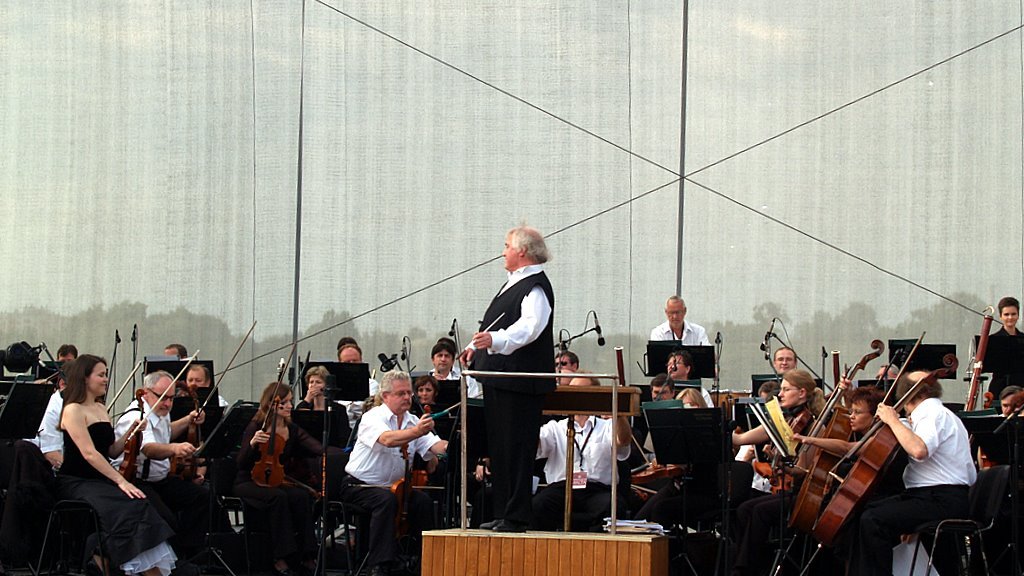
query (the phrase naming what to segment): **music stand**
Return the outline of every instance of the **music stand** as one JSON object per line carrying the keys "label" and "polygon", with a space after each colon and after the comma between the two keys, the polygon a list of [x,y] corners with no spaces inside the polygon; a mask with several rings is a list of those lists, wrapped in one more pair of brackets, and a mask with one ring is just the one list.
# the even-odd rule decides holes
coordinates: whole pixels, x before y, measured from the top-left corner
{"label": "music stand", "polygon": [[301,376],[304,384],[306,372],[314,366],[323,366],[334,379],[334,386],[329,386],[325,382],[325,396],[330,400],[356,401],[361,402],[370,396],[369,389],[370,370],[367,363],[346,363],[327,361],[312,361],[304,366]]}
{"label": "music stand", "polygon": [[[160,370],[167,372],[173,376],[181,372],[188,360],[172,359],[156,359],[152,356],[146,356],[144,360],[143,375],[147,375]],[[212,360],[192,360],[192,365],[202,365],[208,368],[211,379],[215,373],[214,370],[214,364]],[[182,377],[187,379],[187,374],[183,374]]]}
{"label": "music stand", "polygon": [[[943,358],[948,354],[956,355],[956,344],[921,344],[914,356],[907,365],[905,372],[920,370],[931,371],[944,367]],[[892,364],[895,358],[903,357],[912,350],[918,339],[889,339],[888,344],[888,353],[889,363]],[[956,374],[951,372],[946,379],[956,379]]]}
{"label": "music stand", "polygon": [[1009,385],[1019,385],[1024,384],[1024,338],[993,337],[988,340],[988,346],[983,364],[983,372],[992,372],[992,379],[988,389],[994,393]]}
{"label": "music stand", "polygon": [[[341,406],[334,406],[329,412],[331,418],[328,437],[328,445],[340,448],[344,448],[351,433],[350,427],[345,409]],[[315,410],[293,410],[291,416],[292,421],[314,438],[321,438],[324,427],[324,417],[325,411]]]}
{"label": "music stand", "polygon": [[760,388],[765,382],[774,381],[781,385],[782,376],[773,373],[771,374],[751,374],[751,398],[758,398]]}
{"label": "music stand", "polygon": [[259,409],[259,403],[238,400],[227,409],[218,425],[195,453],[196,458],[221,458],[226,457],[239,448],[242,436],[246,428],[255,416]]}
{"label": "music stand", "polygon": [[41,385],[29,383],[13,383],[0,409],[0,438],[5,439],[35,438],[39,432],[39,427],[45,413],[48,402],[53,393],[53,387],[49,385]]}
{"label": "music stand", "polygon": [[[218,405],[209,405],[202,411],[207,415],[204,421],[200,426],[201,433],[204,438],[209,437],[214,431],[224,415],[224,408]],[[184,396],[175,396],[172,401],[172,406],[169,415],[172,422],[188,415],[195,407],[194,403],[190,397]],[[199,391],[206,390],[206,395],[209,395],[208,389],[197,389],[197,394],[201,406],[204,401],[202,394],[198,394]]]}
{"label": "music stand", "polygon": [[694,360],[689,376],[694,379],[713,379],[715,374],[714,346],[702,346],[680,345],[678,341],[648,341],[646,354],[647,364],[646,377],[652,377],[665,371],[668,359],[673,352],[680,350],[688,352]]}
{"label": "music stand", "polygon": [[[669,401],[645,403],[642,408],[650,430],[650,434],[658,464],[699,465],[722,464],[724,440],[722,411],[718,408],[677,409],[671,406]],[[683,501],[682,536],[684,552],[675,558],[685,561],[692,574],[698,574],[686,551],[685,537],[687,529],[686,510],[686,480],[681,485]],[[725,499],[727,492],[724,486],[720,486],[720,492]]]}
{"label": "music stand", "polygon": [[[227,409],[219,423],[205,440],[202,445],[194,454],[197,459],[204,458],[208,460],[223,459],[227,458],[239,448],[244,431],[254,418],[259,408],[259,403],[238,400]],[[205,552],[217,560],[220,564],[231,576],[236,575],[224,558],[220,550],[212,546],[211,539],[214,532],[214,518],[218,509],[216,498],[216,490],[212,489],[209,492],[209,514],[207,536],[205,548],[192,558]],[[216,485],[220,481],[216,478],[209,478],[210,485]],[[214,472],[216,467],[211,465],[207,469]]]}

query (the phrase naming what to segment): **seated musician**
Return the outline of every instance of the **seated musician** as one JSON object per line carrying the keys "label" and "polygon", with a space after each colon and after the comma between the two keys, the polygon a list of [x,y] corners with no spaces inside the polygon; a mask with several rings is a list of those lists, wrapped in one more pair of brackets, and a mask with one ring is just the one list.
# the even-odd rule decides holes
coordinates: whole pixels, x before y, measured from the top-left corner
{"label": "seated musician", "polygon": [[[458,381],[461,377],[461,371],[454,360],[458,356],[455,341],[447,337],[440,337],[431,349],[431,360],[433,367],[429,374],[439,381]],[[467,376],[466,381],[468,398],[477,398],[481,396],[481,386],[475,378]]]}
{"label": "seated musician", "polygon": [[312,367],[307,370],[304,378],[306,386],[306,392],[304,398],[293,408],[296,410],[309,410],[324,411],[326,404],[324,391],[329,374],[329,372],[323,365],[317,365]]}
{"label": "seated musician", "polygon": [[783,346],[775,350],[773,354],[772,364],[773,368],[778,375],[797,367],[797,358],[795,350],[787,346]]}
{"label": "seated musician", "polygon": [[[695,520],[697,516],[720,505],[720,494],[716,470],[718,466],[703,466],[688,470],[686,490],[682,490],[684,480],[677,478],[664,483],[656,493],[648,499],[634,516],[635,519],[654,522],[666,527]],[[702,396],[696,389],[688,388],[680,392],[676,399],[682,401],[685,408],[708,408]],[[651,470],[656,470],[659,466],[652,461]],[[638,478],[635,483],[642,482]]]}
{"label": "seated musician", "polygon": [[[677,349],[670,353],[666,365],[666,371],[670,380],[678,386],[678,383],[690,380],[690,376],[693,366],[693,359],[689,352],[681,349]],[[701,386],[700,391],[704,399],[707,406],[713,405],[710,394]]]}
{"label": "seated musician", "polygon": [[[575,441],[572,476],[566,479],[567,427],[569,423],[568,418],[545,423],[540,430],[537,458],[547,458],[544,470],[548,485],[537,492],[532,499],[533,518],[531,528],[537,530],[554,530],[561,526],[565,501],[565,481],[573,482],[573,511],[603,520],[611,511],[611,493],[612,467],[614,463],[609,460],[613,440],[617,447],[617,460],[625,460],[629,455],[630,431],[627,417],[620,417],[614,427],[609,419],[592,416],[574,416]],[[586,386],[599,385],[596,380],[581,374],[570,382],[570,386]],[[619,505],[625,509],[625,494],[619,493]]]}
{"label": "seated musician", "polygon": [[188,357],[187,349],[184,345],[176,343],[166,345],[163,353],[167,356],[174,356],[180,359],[184,359]]}
{"label": "seated musician", "polygon": [[[213,385],[213,378],[209,368],[205,365],[201,364],[191,364],[187,372],[185,383],[187,387],[194,387],[197,389],[210,389]],[[223,408],[229,405],[225,398],[219,394],[219,389],[217,398],[218,406]],[[188,396],[188,390],[184,387],[176,391],[179,396]]]}
{"label": "seated musician", "polygon": [[417,378],[414,386],[415,394],[414,402],[410,410],[415,416],[422,416],[425,408],[429,406],[432,413],[443,409],[437,405],[438,387],[438,382],[432,376],[426,375]]}
{"label": "seated musician", "polygon": [[[968,490],[978,476],[973,462],[967,433],[963,423],[941,403],[942,388],[937,379],[927,383],[904,406],[910,422],[905,423],[891,406],[880,404],[875,412],[878,418],[891,429],[900,446],[910,458],[902,476],[906,489],[900,494],[868,503],[858,522],[851,525],[851,531],[856,530],[849,574],[854,575],[870,575],[891,574],[893,547],[900,542],[901,535],[911,533],[922,524],[949,518],[968,518]],[[897,397],[902,397],[919,381],[926,376],[926,371],[902,375],[897,382]],[[941,556],[935,559],[940,573],[953,573],[943,569]]]}
{"label": "seated musician", "polygon": [[[766,402],[777,396],[779,391],[779,382],[775,380],[769,380],[762,383],[758,390],[758,396]],[[735,460],[739,462],[749,462],[752,466],[757,456],[757,447],[749,444],[740,446],[736,453]],[[771,493],[770,479],[762,476],[755,468],[751,485],[752,490],[762,493]],[[778,354],[784,350],[792,350],[787,348],[777,349],[775,366],[790,364],[790,359],[779,362],[780,358],[786,358],[786,354]],[[791,365],[795,366],[795,355],[792,355]]]}
{"label": "seated musician", "polygon": [[[771,527],[777,526],[784,503],[784,499],[791,500],[791,491],[782,489],[780,479],[775,479],[772,484],[778,487],[773,494],[751,498],[737,508],[736,538],[738,547],[733,573],[737,575],[755,574],[764,569],[767,562],[764,550]],[[787,421],[797,434],[810,426],[814,416],[824,408],[823,392],[818,389],[812,376],[806,371],[794,369],[783,373],[779,396],[779,402]],[[733,445],[760,444],[768,442],[768,435],[761,425],[747,432],[733,432]],[[794,490],[798,487],[794,481]]]}
{"label": "seated musician", "polygon": [[[123,477],[111,466],[108,458],[118,456],[123,452],[128,436],[115,437],[105,406],[97,400],[107,393],[108,376],[105,359],[84,353],[66,368],[67,385],[60,427],[64,436],[64,461],[57,477],[58,498],[87,500],[99,516],[104,549],[110,560],[127,574],[144,574],[148,576],[168,576],[177,560],[167,541],[174,533],[142,491]],[[98,569],[103,570],[105,559],[93,557]],[[135,424],[144,430],[145,420]]]}
{"label": "seated musician", "polygon": [[[188,442],[172,442],[186,434],[189,424],[202,423],[203,417],[195,411],[175,421],[171,421],[170,413],[175,393],[175,386],[172,375],[162,370],[145,375],[143,382],[147,426],[142,433],[141,448],[136,464],[133,481],[147,496],[167,523],[175,530],[176,536],[170,541],[180,558],[188,558],[202,548],[209,519],[209,494],[206,487],[170,474],[172,459],[190,457],[197,448]],[[132,407],[124,413],[115,426],[115,436],[125,435],[140,417],[134,401]],[[115,467],[121,467],[123,455],[114,461]]]}
{"label": "seated musician", "polygon": [[[315,566],[316,538],[313,531],[312,505],[314,496],[308,484],[318,482],[318,478],[310,473],[307,463],[309,458],[321,455],[321,443],[291,421],[292,395],[288,385],[272,382],[266,386],[261,396],[260,408],[242,435],[240,452],[237,457],[238,474],[235,480],[234,493],[245,501],[248,506],[266,513],[268,522],[275,532],[272,543],[273,572],[280,576],[290,575],[301,564],[304,569],[312,570]],[[258,473],[263,469],[261,457],[267,456],[271,447],[271,432],[277,433],[273,445],[274,452],[280,452],[279,461],[284,468],[285,482],[269,482]]]}
{"label": "seated musician", "polygon": [[1019,405],[1019,398],[1015,400],[1015,396],[1024,391],[1020,386],[1011,385],[1004,388],[1000,393],[1000,411],[1003,416],[1008,416],[1016,407],[1015,402]]}
{"label": "seated musician", "polygon": [[434,422],[432,418],[420,419],[408,412],[412,402],[413,391],[408,373],[396,369],[385,373],[380,385],[381,405],[368,410],[361,418],[357,438],[346,469],[348,476],[342,483],[341,498],[345,502],[354,504],[371,511],[368,565],[372,567],[370,575],[386,574],[397,558],[398,551],[397,540],[400,521],[404,515],[408,525],[408,532],[416,537],[422,530],[433,528],[432,501],[427,495],[411,489],[391,490],[397,481],[406,479],[414,455],[419,455],[432,464],[436,463],[436,457],[446,452],[448,443],[433,434]]}
{"label": "seated musician", "polygon": [[[556,356],[555,361],[555,371],[559,373],[574,374],[579,371],[579,359],[576,354],[568,350],[564,350],[559,352]],[[573,376],[567,376],[558,379],[557,385],[570,385]]]}

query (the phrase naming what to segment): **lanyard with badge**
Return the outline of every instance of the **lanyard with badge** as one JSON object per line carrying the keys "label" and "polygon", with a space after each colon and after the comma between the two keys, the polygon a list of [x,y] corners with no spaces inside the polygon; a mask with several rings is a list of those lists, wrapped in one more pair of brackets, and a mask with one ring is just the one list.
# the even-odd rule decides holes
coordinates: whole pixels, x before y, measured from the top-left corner
{"label": "lanyard with badge", "polygon": [[[596,421],[593,421],[591,429],[585,438],[582,447],[577,443],[575,437],[573,439],[579,459],[580,471],[572,471],[572,489],[582,489],[586,488],[588,478],[587,473],[584,469],[584,452],[596,428]],[[591,417],[587,422],[592,422]]]}

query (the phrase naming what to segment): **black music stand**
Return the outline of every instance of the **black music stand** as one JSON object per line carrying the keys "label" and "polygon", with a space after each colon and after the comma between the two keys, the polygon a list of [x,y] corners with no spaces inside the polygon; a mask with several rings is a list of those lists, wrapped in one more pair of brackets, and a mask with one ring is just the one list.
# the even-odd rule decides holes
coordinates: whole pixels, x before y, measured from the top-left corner
{"label": "black music stand", "polygon": [[[224,414],[224,408],[218,405],[208,405],[203,411],[206,415],[204,422],[200,426],[201,433],[204,438],[209,437],[214,431],[222,419]],[[172,401],[172,406],[169,415],[172,421],[177,420],[187,415],[195,409],[195,405],[191,398],[186,396],[175,396]],[[201,406],[204,402],[203,395],[198,392],[204,390],[209,394],[209,389],[198,389],[197,394]]]}
{"label": "black music stand", "polygon": [[[145,356],[144,361],[143,374],[146,375],[156,371],[162,370],[167,372],[173,376],[181,372],[188,360],[174,359],[156,359],[151,356]],[[215,374],[214,369],[214,364],[212,360],[193,360],[191,365],[203,365],[208,369],[211,377]],[[182,378],[186,378],[187,374],[182,374]]]}
{"label": "black music stand", "polygon": [[303,383],[309,369],[315,366],[323,366],[334,379],[333,383],[325,383],[325,397],[329,400],[355,401],[362,402],[370,396],[369,387],[370,372],[368,363],[346,363],[327,361],[311,361],[304,366],[301,376]]}
{"label": "black music stand", "polygon": [[[327,445],[340,448],[344,448],[351,434],[351,430],[345,409],[340,406],[332,406],[330,412],[330,422],[328,428],[328,440]],[[321,438],[324,427],[324,411],[314,410],[293,410],[291,416],[292,421],[314,438]]]}
{"label": "black music stand", "polygon": [[[779,457],[777,466],[773,472],[773,476],[777,474],[782,486],[786,486],[786,466],[794,461],[796,454],[785,442],[781,433],[768,412],[766,404],[751,404],[752,412],[767,434],[770,441]],[[783,561],[788,558],[798,569],[800,565],[788,555],[792,542],[787,546],[785,540],[787,522],[790,512],[786,506],[786,499],[785,495],[780,495],[781,501],[779,520],[779,540],[771,570],[767,573],[775,575],[781,570]]]}
{"label": "black music stand", "polygon": [[[204,458],[209,461],[229,458],[239,448],[244,431],[254,418],[259,408],[259,403],[239,400],[228,408],[221,420],[194,455],[197,459]],[[216,512],[219,508],[216,501],[217,491],[211,488],[208,492],[210,496],[208,524],[205,547],[196,556],[204,553],[213,558],[232,576],[236,575],[224,558],[221,551],[213,546],[211,538],[214,533]],[[211,486],[218,482],[218,478],[208,478]],[[216,467],[208,464],[208,470],[213,472]]]}
{"label": "black music stand", "polygon": [[[724,443],[722,411],[718,408],[680,409],[671,405],[671,401],[644,403],[643,411],[649,427],[651,438],[659,464],[695,465],[722,465]],[[684,560],[693,575],[698,574],[686,551],[685,538],[687,529],[686,512],[686,480],[680,484],[684,503],[682,529],[683,552],[672,560]],[[727,486],[721,485],[719,490],[726,501],[728,492]],[[719,474],[720,482],[724,475]]]}
{"label": "black music stand", "polygon": [[13,383],[0,408],[0,439],[11,439],[34,438],[39,432],[39,427],[44,415],[48,402],[54,391],[53,386],[30,383]]}
{"label": "black music stand", "polygon": [[[921,344],[913,357],[907,365],[905,372],[920,370],[931,371],[944,367],[943,358],[949,354],[956,355],[956,344]],[[889,363],[893,364],[895,359],[906,356],[917,342],[917,339],[889,339],[888,344],[888,353]],[[953,371],[944,378],[955,379],[956,375]]]}
{"label": "black music stand", "polygon": [[988,342],[987,352],[983,364],[983,372],[988,372],[992,374],[992,379],[987,389],[995,395],[1008,385],[1024,385],[1024,338],[998,337],[991,337]]}

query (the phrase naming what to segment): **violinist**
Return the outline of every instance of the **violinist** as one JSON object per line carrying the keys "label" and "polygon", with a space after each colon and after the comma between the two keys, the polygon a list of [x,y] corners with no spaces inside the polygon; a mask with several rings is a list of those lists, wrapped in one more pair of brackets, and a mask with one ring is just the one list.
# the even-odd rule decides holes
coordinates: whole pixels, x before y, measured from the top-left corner
{"label": "violinist", "polygon": [[422,416],[427,406],[433,412],[442,410],[437,406],[438,388],[438,382],[432,376],[426,375],[417,378],[414,386],[415,392],[415,399],[413,405],[409,410],[417,416]]}
{"label": "violinist", "polygon": [[[969,510],[968,491],[976,479],[977,473],[972,458],[967,432],[961,420],[941,403],[942,388],[937,379],[926,383],[904,406],[910,423],[905,423],[891,406],[882,403],[877,407],[876,415],[890,430],[910,458],[902,476],[906,489],[900,494],[868,503],[858,522],[851,525],[855,533],[850,571],[851,575],[891,574],[893,547],[900,542],[901,535],[913,532],[915,528],[925,523],[950,518],[966,518]],[[896,384],[898,397],[902,397],[928,372],[914,372],[900,377]],[[937,554],[936,567],[940,573],[954,573],[942,565],[945,559]]]}
{"label": "violinist", "polygon": [[393,370],[384,374],[380,386],[382,404],[367,411],[361,419],[357,438],[345,470],[349,474],[342,484],[341,495],[343,501],[354,504],[371,511],[368,564],[372,575],[386,574],[397,558],[398,520],[406,519],[411,535],[416,536],[423,530],[432,528],[432,500],[424,494],[413,490],[390,490],[398,481],[408,481],[413,455],[419,455],[431,465],[436,464],[436,457],[446,452],[448,443],[433,434],[434,422],[432,418],[419,418],[409,413],[413,394],[409,375],[404,371]]}
{"label": "violinist", "polygon": [[[737,508],[737,555],[733,573],[738,575],[755,574],[767,563],[764,552],[771,527],[778,525],[779,517],[785,502],[792,499],[792,491],[779,489],[776,494],[764,495],[747,500]],[[806,371],[794,369],[783,373],[779,396],[779,402],[787,421],[796,433],[801,433],[811,425],[814,416],[824,408],[823,392],[818,389],[812,376]],[[764,443],[768,441],[768,433],[759,426],[744,433],[733,432],[733,446]]]}
{"label": "violinist", "polygon": [[[136,462],[135,483],[146,495],[160,514],[176,533],[171,543],[181,558],[188,558],[202,549],[209,512],[209,493],[206,487],[169,474],[172,459],[191,456],[197,448],[190,443],[172,441],[184,436],[190,424],[203,421],[203,417],[196,411],[171,422],[170,413],[175,393],[175,385],[172,375],[164,371],[157,371],[146,375],[143,380],[145,418],[147,425],[142,433],[140,453]],[[125,435],[140,417],[137,408],[131,408],[122,415],[115,427],[115,435]],[[119,468],[124,456],[115,459],[114,465]]]}
{"label": "violinist", "polygon": [[[241,448],[237,457],[238,471],[234,487],[234,494],[243,499],[248,506],[266,513],[267,521],[275,533],[272,542],[273,573],[279,576],[289,576],[300,566],[311,571],[315,566],[316,538],[313,531],[312,503],[313,498],[308,488],[299,486],[295,479],[309,483],[315,482],[306,463],[308,459],[321,455],[321,443],[291,421],[292,395],[288,386],[273,381],[266,386],[261,396],[260,408],[242,435]],[[267,456],[271,446],[271,430],[274,434],[273,443],[275,451],[280,453],[274,464],[282,466],[284,477],[293,479],[272,487],[258,485],[253,478],[253,469],[262,456]]]}
{"label": "violinist", "polygon": [[[83,354],[66,368],[67,384],[60,424],[64,437],[64,460],[57,477],[58,498],[87,500],[99,516],[105,551],[112,562],[127,574],[144,574],[148,576],[167,576],[175,566],[177,558],[167,541],[173,534],[173,530],[161,517],[143,491],[122,477],[108,459],[120,455],[128,438],[127,434],[116,438],[104,405],[98,399],[106,395],[108,382],[106,361],[96,356]],[[105,559],[94,558],[98,569],[103,570]],[[145,421],[137,421],[133,431],[145,428]]]}
{"label": "violinist", "polygon": [[[194,386],[197,389],[208,389],[212,387],[213,383],[213,379],[209,367],[203,364],[191,364],[186,374],[185,387],[176,391],[179,396],[189,396],[188,389]],[[219,394],[218,389],[218,406],[225,408],[229,405],[225,398]]]}

